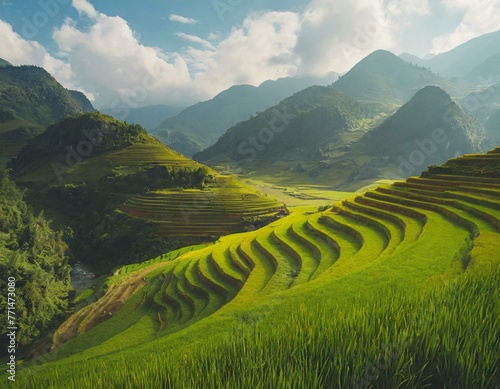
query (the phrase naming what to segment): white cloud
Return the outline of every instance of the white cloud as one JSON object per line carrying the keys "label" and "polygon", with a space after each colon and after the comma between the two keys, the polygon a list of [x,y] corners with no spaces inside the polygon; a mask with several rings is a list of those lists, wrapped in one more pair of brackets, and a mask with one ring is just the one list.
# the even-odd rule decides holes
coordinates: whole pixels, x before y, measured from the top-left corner
{"label": "white cloud", "polygon": [[181,38],[189,41],[192,42],[201,44],[208,49],[213,50],[215,50],[214,46],[207,40],[206,40],[194,35],[185,34],[185,33],[178,32],[176,35]]}
{"label": "white cloud", "polygon": [[[242,83],[259,84],[263,81],[296,74],[299,59],[294,50],[300,26],[300,16],[291,12],[265,12],[248,16],[240,28],[234,28],[225,39],[216,44],[194,35],[176,33],[179,37],[202,45],[201,49],[186,47],[182,53],[165,53],[158,49],[141,44],[127,22],[121,18],[98,14],[91,26],[82,31],[73,20],[67,19],[63,25],[54,31],[53,38],[60,52],[69,62],[73,71],[73,82],[96,96],[96,105],[100,107],[110,106],[119,102],[132,107],[158,103],[182,105],[209,98],[232,85]],[[149,87],[144,88],[145,80]]]}
{"label": "white cloud", "polygon": [[483,34],[496,31],[500,29],[500,0],[443,0],[443,3],[450,11],[463,13],[462,19],[459,25],[450,33],[435,38],[432,43],[431,53],[439,53],[448,51],[467,41]]}
{"label": "white cloud", "polygon": [[300,18],[296,13],[288,12],[263,12],[249,15],[244,21],[241,27],[233,29],[228,36],[217,45],[215,50],[202,50],[189,49],[186,53],[189,65],[193,71],[196,84],[204,89],[209,89],[211,85],[216,85],[219,91],[232,85],[246,83],[256,85],[266,80],[279,78],[296,74],[300,60],[294,50],[300,28]]}
{"label": "white cloud", "polygon": [[91,26],[84,31],[78,29],[74,21],[67,19],[63,25],[54,31],[53,38],[59,49],[72,65],[74,83],[83,86],[97,97],[96,105],[100,107],[112,106],[117,104],[132,107],[142,106],[159,102],[183,104],[198,97],[200,92],[191,87],[191,81],[186,62],[177,54],[165,54],[159,48],[148,47],[141,44],[125,20],[119,17],[111,17],[99,13]]}
{"label": "white cloud", "polygon": [[195,19],[182,16],[174,14],[170,14],[169,16],[169,20],[172,21],[178,22],[184,24],[195,24],[199,22]]}
{"label": "white cloud", "polygon": [[394,44],[391,32],[391,27],[384,11],[382,0],[338,0],[333,7],[331,0],[312,0],[303,17],[296,50],[301,59],[300,71],[307,73],[323,73],[331,71],[346,71],[365,56],[379,48],[390,49]]}
{"label": "white cloud", "polygon": [[[111,17],[97,11],[88,0],[72,0],[73,7],[82,15],[90,19],[90,26],[86,20],[83,27],[69,18],[52,33],[58,51],[57,57],[51,56],[39,43],[25,40],[13,32],[10,24],[0,23],[0,35],[4,39],[0,48],[0,56],[15,64],[30,63],[43,66],[67,87],[86,90],[87,94],[95,96],[97,108],[118,104],[131,107],[162,103],[178,105],[185,105],[209,98],[232,85],[245,83],[257,85],[266,80],[303,74],[347,71],[365,56],[377,49],[394,50],[408,42],[407,37],[434,17],[429,0],[336,0],[311,0],[303,12],[291,12],[263,11],[249,14],[240,25],[234,26],[228,34],[221,36],[212,32],[204,37],[178,32],[177,37],[192,43],[175,53],[165,53],[161,49],[144,45],[125,20],[119,17]],[[463,12],[463,21],[454,33],[433,42],[437,46],[454,46],[467,37],[500,25],[498,18],[498,1],[479,0],[483,7],[475,6],[477,0],[442,0],[451,13]],[[195,20],[172,14],[170,20]]]}
{"label": "white cloud", "polygon": [[50,55],[45,48],[35,41],[26,40],[14,31],[11,25],[4,21],[0,20],[0,35],[2,38],[2,43],[0,46],[0,57],[17,66],[29,64],[39,66],[44,68],[61,83],[66,87],[70,88],[74,87],[71,81],[72,76],[71,66],[63,61]]}
{"label": "white cloud", "polygon": [[390,0],[386,5],[387,11],[391,14],[395,16],[411,17],[416,15],[419,16],[425,16],[430,14],[431,10],[429,0]]}
{"label": "white cloud", "polygon": [[92,5],[87,1],[89,0],[72,0],[72,6],[77,10],[80,15],[86,15],[92,18],[96,18],[99,14]]}

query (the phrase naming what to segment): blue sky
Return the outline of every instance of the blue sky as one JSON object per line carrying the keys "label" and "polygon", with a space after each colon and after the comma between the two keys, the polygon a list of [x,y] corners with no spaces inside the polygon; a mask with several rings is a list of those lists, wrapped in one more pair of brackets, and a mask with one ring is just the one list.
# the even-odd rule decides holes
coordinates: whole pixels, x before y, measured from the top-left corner
{"label": "blue sky", "polygon": [[479,35],[500,29],[500,0],[142,0],[0,0],[0,56],[16,65],[31,64],[42,66],[67,87],[84,91],[98,107],[125,105],[133,107],[161,103],[184,106],[209,98],[232,85],[244,83],[257,85],[268,79],[305,74],[319,74],[333,71],[344,72],[369,53],[380,48],[396,53],[409,52],[420,56],[446,51]]}

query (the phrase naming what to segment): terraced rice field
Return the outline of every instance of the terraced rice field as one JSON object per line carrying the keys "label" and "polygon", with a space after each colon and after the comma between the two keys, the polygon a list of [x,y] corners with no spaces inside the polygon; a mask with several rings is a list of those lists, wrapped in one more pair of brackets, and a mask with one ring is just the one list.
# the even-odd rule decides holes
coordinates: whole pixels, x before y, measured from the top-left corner
{"label": "terraced rice field", "polygon": [[122,206],[121,210],[130,216],[151,220],[157,224],[160,235],[167,237],[200,237],[221,236],[240,231],[244,225],[250,226],[255,220],[267,216],[272,216],[284,209],[283,205],[277,202],[274,198],[260,193],[238,182],[231,177],[217,176],[215,183],[202,190],[193,189],[185,190],[163,190],[155,191],[133,197]]}
{"label": "terraced rice field", "polygon": [[[109,301],[128,300],[132,287],[136,293],[118,314],[126,315],[141,311],[151,319],[131,324],[130,331],[136,326],[144,334],[170,334],[212,315],[249,307],[259,301],[271,300],[300,288],[332,285],[378,268],[394,271],[415,272],[416,277],[446,271],[454,260],[459,260],[463,269],[470,265],[470,251],[479,237],[483,235],[492,241],[498,241],[500,229],[500,180],[494,177],[447,174],[444,168],[437,174],[430,172],[425,177],[412,177],[406,181],[383,186],[337,203],[330,210],[319,212],[311,207],[298,209],[289,216],[256,231],[223,237],[216,244],[187,253],[172,261],[155,264],[120,284],[120,289],[112,288],[90,311],[106,306],[116,309]],[[205,210],[200,208],[198,214],[191,215],[193,222],[210,234],[231,229],[232,213],[252,215],[252,208],[235,195],[214,192],[209,204],[211,216],[204,219]],[[143,212],[138,216],[151,218],[159,214],[169,221],[158,221],[166,234],[184,234],[179,204],[169,197],[170,192],[160,192],[137,198],[126,204],[126,212]],[[78,312],[62,329],[56,338],[56,344],[62,344],[67,332],[64,328],[77,328],[80,333],[91,330]],[[142,337],[120,337],[121,341],[106,345],[107,352],[144,342]],[[272,202],[254,198],[256,208],[273,210]],[[500,161],[499,149],[478,160]],[[106,329],[108,338],[120,334],[110,324]],[[197,197],[194,191],[183,195],[188,199]],[[434,241],[440,243],[440,249],[436,249]],[[109,323],[116,319],[108,315]],[[99,355],[102,350],[88,355]],[[465,161],[474,159],[464,156]]]}
{"label": "terraced rice field", "polygon": [[[63,184],[84,184],[100,193],[108,193],[112,197],[117,197],[116,203],[124,202],[118,209],[129,216],[154,222],[157,226],[159,235],[168,238],[175,237],[208,241],[213,237],[217,237],[244,230],[264,218],[271,217],[284,210],[284,205],[271,196],[266,195],[240,182],[232,176],[224,176],[154,141],[142,144],[138,143],[124,149],[92,154],[67,170],[64,175]],[[188,176],[188,172],[195,172],[199,169],[206,169],[214,181],[202,189],[170,189],[172,184],[165,179],[165,189],[153,190],[144,185],[133,185],[134,179],[130,179],[130,184],[120,184],[108,183],[107,177],[126,177],[156,166],[161,166]],[[33,183],[47,179],[57,180],[50,160],[38,169],[20,178],[20,181]],[[65,154],[54,159],[64,161]],[[162,189],[162,181],[154,184]]]}

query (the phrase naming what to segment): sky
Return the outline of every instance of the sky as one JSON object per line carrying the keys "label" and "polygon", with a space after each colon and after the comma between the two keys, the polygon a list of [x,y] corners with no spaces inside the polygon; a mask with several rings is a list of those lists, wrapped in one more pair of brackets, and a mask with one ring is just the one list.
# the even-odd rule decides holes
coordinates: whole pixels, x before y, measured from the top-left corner
{"label": "sky", "polygon": [[377,49],[387,49],[398,55],[406,52],[422,57],[447,51],[477,36],[500,29],[500,0],[141,0],[0,0],[0,57],[16,65],[32,64],[43,67],[66,87],[84,92],[91,100],[96,108],[137,107],[160,104],[184,107],[210,98],[235,84],[258,85],[267,80],[290,76],[346,72],[360,60]]}

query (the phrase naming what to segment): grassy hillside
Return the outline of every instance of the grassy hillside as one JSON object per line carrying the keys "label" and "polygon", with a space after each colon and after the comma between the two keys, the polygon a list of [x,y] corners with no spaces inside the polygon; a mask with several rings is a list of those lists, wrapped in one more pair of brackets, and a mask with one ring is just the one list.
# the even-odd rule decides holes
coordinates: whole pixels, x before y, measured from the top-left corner
{"label": "grassy hillside", "polygon": [[71,97],[70,92],[65,89],[48,73],[44,69],[34,66],[9,66],[0,68],[0,86],[2,111],[12,111],[16,116],[24,119],[30,122],[45,126],[49,125],[65,117],[81,113],[82,111],[78,103]]}
{"label": "grassy hillside", "polygon": [[195,162],[168,148],[152,137],[140,126],[127,124],[96,112],[65,120],[52,126],[24,147],[11,165],[13,176],[19,185],[28,188],[27,197],[37,210],[44,210],[59,229],[66,231],[66,237],[75,258],[92,265],[102,274],[119,264],[145,260],[166,251],[194,242],[210,241],[221,235],[250,228],[271,219],[284,207],[274,199],[266,196],[228,176],[221,176],[207,167]]}
{"label": "grassy hillside", "polygon": [[[425,177],[415,177],[348,198],[327,209],[298,208],[289,216],[256,231],[223,237],[216,244],[186,252],[173,252],[146,263],[122,268],[106,281],[107,290],[99,300],[75,313],[54,335],[53,353],[41,357],[40,362],[52,362],[40,366],[28,365],[17,374],[24,380],[18,385],[70,388],[88,387],[105,388],[159,387],[174,388],[226,387],[231,388],[314,388],[335,387],[420,388],[424,387],[493,388],[500,386],[500,329],[498,325],[500,268],[498,259],[500,222],[499,178],[456,175],[453,170],[445,169],[435,175],[431,172]],[[500,154],[496,151],[484,156],[464,157],[463,166],[475,166],[479,160],[490,159],[499,162]]]}
{"label": "grassy hillside", "polygon": [[[453,102],[448,94],[438,87],[428,86],[420,91],[407,103],[381,125],[368,134],[360,142],[367,150],[371,150],[371,154],[379,156],[389,156],[396,162],[395,155],[410,155],[417,145],[415,139],[421,142],[430,140],[434,143],[446,143],[446,147],[442,147],[438,144],[433,145],[434,152],[427,156],[427,164],[445,162],[448,158],[465,153],[478,152],[492,146],[483,127],[470,116],[461,110],[459,106]],[[437,130],[443,139],[438,139]]]}

